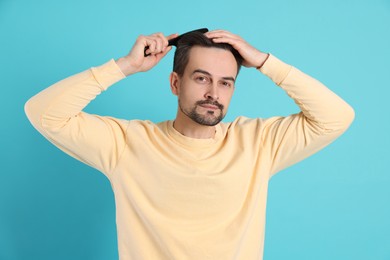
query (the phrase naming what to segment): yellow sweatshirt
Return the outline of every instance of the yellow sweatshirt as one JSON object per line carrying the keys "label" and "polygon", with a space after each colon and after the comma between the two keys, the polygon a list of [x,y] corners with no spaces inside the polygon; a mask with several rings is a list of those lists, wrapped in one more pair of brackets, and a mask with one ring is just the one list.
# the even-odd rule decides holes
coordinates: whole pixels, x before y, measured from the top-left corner
{"label": "yellow sweatshirt", "polygon": [[252,119],[240,117],[230,123],[220,123],[216,128],[216,136],[211,139],[193,139],[182,135],[173,128],[172,120],[155,124],[149,121],[124,120],[88,114],[82,111],[87,104],[103,91],[124,77],[114,60],[63,80],[44,90],[29,100],[25,108],[27,116],[35,128],[57,147],[79,160],[97,169],[106,175],[110,181],[115,197],[119,255],[122,260],[196,259],[203,260],[209,259],[222,260],[228,259],[247,260],[262,259],[263,254],[265,219],[267,192],[270,176],[284,168],[301,160],[329,144],[347,129],[354,117],[354,110],[341,99],[319,82],[271,55],[260,70],[290,95],[303,111],[287,117],[276,117],[265,119]]}

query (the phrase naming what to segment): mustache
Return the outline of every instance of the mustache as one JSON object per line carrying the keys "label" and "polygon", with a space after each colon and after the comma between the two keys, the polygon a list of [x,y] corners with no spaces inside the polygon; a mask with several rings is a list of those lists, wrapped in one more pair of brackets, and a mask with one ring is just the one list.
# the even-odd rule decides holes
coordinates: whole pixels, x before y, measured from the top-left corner
{"label": "mustache", "polygon": [[218,102],[217,101],[205,100],[199,100],[201,101],[197,101],[196,104],[197,105],[203,105],[207,104],[216,106],[221,110],[223,110],[224,106]]}

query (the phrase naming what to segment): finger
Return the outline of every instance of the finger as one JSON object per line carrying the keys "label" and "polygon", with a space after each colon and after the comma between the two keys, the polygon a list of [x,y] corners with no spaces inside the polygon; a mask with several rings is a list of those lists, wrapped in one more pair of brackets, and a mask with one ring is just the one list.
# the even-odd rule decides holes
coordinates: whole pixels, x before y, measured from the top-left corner
{"label": "finger", "polygon": [[170,35],[166,37],[161,33],[156,33],[149,36],[145,36],[144,43],[145,47],[144,48],[144,57],[154,54],[154,55],[160,53],[164,51],[168,45],[168,40],[175,38],[180,34],[175,33]]}
{"label": "finger", "polygon": [[224,36],[222,37],[223,36],[216,38],[212,38],[212,41],[215,43],[225,43],[230,45],[238,51],[240,51],[240,49],[244,47],[246,43],[241,39],[239,38],[233,38]]}
{"label": "finger", "polygon": [[155,43],[155,48],[154,53],[156,53],[156,54],[161,52],[163,47],[163,44],[161,40],[157,40],[155,41],[156,45]]}
{"label": "finger", "polygon": [[151,43],[149,47],[151,55],[152,54],[157,54],[162,52],[168,45],[168,39],[161,33],[155,33],[150,36],[150,38],[153,42]]}
{"label": "finger", "polygon": [[151,51],[151,47],[153,44],[153,39],[149,36],[140,35],[137,40],[137,49],[141,48],[141,45],[144,52],[144,55],[145,57],[151,54],[152,50]]}
{"label": "finger", "polygon": [[169,40],[179,37],[178,36],[180,35],[177,33],[173,33],[175,34],[172,34],[166,37],[168,41]]}
{"label": "finger", "polygon": [[164,47],[166,47],[168,45],[168,41],[165,36],[161,33],[157,33],[153,36],[157,37],[155,39],[156,43],[156,47],[155,52],[158,53],[162,51]]}
{"label": "finger", "polygon": [[160,54],[159,52],[156,56],[158,62],[159,61],[165,56],[166,56],[166,55],[172,48],[173,47],[169,46],[165,48],[164,49]]}
{"label": "finger", "polygon": [[210,38],[221,38],[225,37],[235,39],[241,39],[241,37],[237,35],[227,31],[223,30],[215,30],[213,31],[212,31],[205,33],[206,36]]}
{"label": "finger", "polygon": [[152,38],[148,38],[150,39],[147,39],[146,43],[146,47],[147,49],[145,53],[149,55],[153,53],[154,53],[156,45],[156,43]]}
{"label": "finger", "polygon": [[149,42],[148,37],[149,36],[139,35],[137,39],[130,52],[131,53],[138,54],[136,55],[141,54],[142,51],[144,54],[144,56],[149,55],[148,53],[150,53],[148,50],[149,46]]}

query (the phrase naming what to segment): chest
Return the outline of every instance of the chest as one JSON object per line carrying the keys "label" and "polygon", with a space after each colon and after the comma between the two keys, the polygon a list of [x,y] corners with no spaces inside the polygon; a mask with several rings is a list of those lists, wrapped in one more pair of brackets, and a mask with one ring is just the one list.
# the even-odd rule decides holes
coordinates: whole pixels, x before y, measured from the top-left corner
{"label": "chest", "polygon": [[171,150],[164,150],[158,149],[154,146],[145,146],[136,152],[129,150],[125,152],[115,175],[115,184],[122,194],[139,207],[145,210],[149,210],[180,219],[219,219],[224,216],[237,214],[249,200],[254,200],[260,182],[267,182],[255,154],[235,146],[234,150],[230,147],[221,147],[215,150],[208,150],[192,152],[184,149]]}

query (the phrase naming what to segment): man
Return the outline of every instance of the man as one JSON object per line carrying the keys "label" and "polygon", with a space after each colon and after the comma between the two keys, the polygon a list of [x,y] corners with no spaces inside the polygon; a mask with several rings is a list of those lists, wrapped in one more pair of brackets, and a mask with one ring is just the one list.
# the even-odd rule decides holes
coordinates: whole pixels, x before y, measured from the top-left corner
{"label": "man", "polygon": [[[319,82],[273,56],[259,51],[238,36],[226,31],[216,30],[204,34],[195,32],[184,35],[177,43],[174,61],[174,70],[170,77],[170,89],[179,99],[176,119],[155,124],[149,121],[124,120],[87,114],[81,110],[99,94],[126,76],[152,69],[172,48],[167,46],[169,40],[175,39],[177,35],[165,36],[159,33],[148,36],[139,36],[129,54],[124,57],[78,74],[57,83],[30,99],[26,105],[26,112],[33,125],[48,139],[65,152],[103,172],[110,181],[115,195],[119,253],[121,259],[262,259],[263,252],[266,202],[268,183],[271,176],[282,169],[314,153],[334,140],[347,129],[354,117],[353,109]],[[267,76],[283,89],[299,106],[302,112],[286,117],[275,117],[267,119],[239,117],[229,124],[221,122],[227,111],[241,64],[249,68],[255,68]]]}

